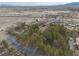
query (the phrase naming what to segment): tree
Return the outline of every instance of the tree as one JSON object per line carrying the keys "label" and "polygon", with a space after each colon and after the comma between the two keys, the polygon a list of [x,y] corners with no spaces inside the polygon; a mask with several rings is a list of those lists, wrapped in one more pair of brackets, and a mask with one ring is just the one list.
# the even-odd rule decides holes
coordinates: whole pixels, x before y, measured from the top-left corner
{"label": "tree", "polygon": [[[25,46],[29,46],[33,47],[38,48],[38,49],[41,53],[43,55],[72,55],[72,53],[69,49],[68,41],[69,39],[69,32],[68,34],[69,30],[64,27],[63,25],[53,24],[49,24],[45,30],[44,31],[40,31],[39,29],[39,25],[37,24],[33,24],[26,26],[28,25],[24,25],[20,24],[23,25],[21,26],[22,30],[23,31],[24,29],[24,32],[22,32],[14,34],[16,37],[18,42],[19,42],[25,45]],[[28,27],[26,28],[22,27],[22,26]]]}

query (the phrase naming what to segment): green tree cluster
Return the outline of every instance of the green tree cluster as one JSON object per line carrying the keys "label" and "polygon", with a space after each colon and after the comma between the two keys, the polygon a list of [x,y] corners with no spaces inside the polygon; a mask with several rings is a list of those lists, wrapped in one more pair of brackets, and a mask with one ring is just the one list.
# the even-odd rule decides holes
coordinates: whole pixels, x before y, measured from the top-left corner
{"label": "green tree cluster", "polygon": [[42,32],[40,29],[41,29],[39,25],[38,24],[26,25],[24,23],[19,26],[23,25],[22,26],[21,28],[23,28],[22,31],[24,28],[24,32],[22,33],[18,33],[20,34],[15,33],[15,34],[17,41],[25,45],[26,46],[30,46],[37,47],[41,54],[44,55],[51,55],[49,56],[55,55],[53,56],[62,55],[72,55],[72,51],[69,50],[68,39],[69,41],[69,34],[70,34],[68,29],[67,29],[62,25],[53,24],[49,24],[46,29]]}

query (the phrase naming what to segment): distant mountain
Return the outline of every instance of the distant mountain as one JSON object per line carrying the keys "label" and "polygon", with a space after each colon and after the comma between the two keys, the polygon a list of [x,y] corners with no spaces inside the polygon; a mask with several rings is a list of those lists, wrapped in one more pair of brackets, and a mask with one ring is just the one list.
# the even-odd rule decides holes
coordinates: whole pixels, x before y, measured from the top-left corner
{"label": "distant mountain", "polygon": [[66,4],[63,6],[72,7],[79,7],[79,2],[74,2]]}
{"label": "distant mountain", "polygon": [[3,4],[5,5],[0,5],[0,8],[18,8],[16,7],[21,8],[45,8],[52,9],[61,8],[65,6],[63,5],[56,5],[44,6],[19,6],[11,5],[7,5]]}
{"label": "distant mountain", "polygon": [[46,7],[44,8],[48,7],[46,8],[50,7],[54,7],[58,6],[63,5],[66,3],[64,2],[62,3],[58,2],[60,3],[52,2],[48,3],[50,2],[22,2],[24,3],[20,2],[7,2],[1,3],[0,1],[0,7],[34,7],[38,8],[43,7],[41,8]]}
{"label": "distant mountain", "polygon": [[60,5],[62,4],[58,5],[54,5],[42,6],[25,6],[27,5],[23,6],[19,5],[21,6],[17,5],[19,6],[11,4],[0,4],[0,8],[4,8],[2,7],[6,8],[4,7],[9,8],[14,8],[12,7],[17,8],[17,7],[26,8],[47,8],[52,9],[50,8],[55,9],[59,9],[60,8],[61,9],[65,7],[79,7],[79,2],[73,2],[65,4]]}
{"label": "distant mountain", "polygon": [[79,8],[79,2],[72,2],[70,3],[69,3],[61,5],[49,6],[49,7],[57,9],[61,9],[69,7],[73,8],[77,7],[75,8]]}

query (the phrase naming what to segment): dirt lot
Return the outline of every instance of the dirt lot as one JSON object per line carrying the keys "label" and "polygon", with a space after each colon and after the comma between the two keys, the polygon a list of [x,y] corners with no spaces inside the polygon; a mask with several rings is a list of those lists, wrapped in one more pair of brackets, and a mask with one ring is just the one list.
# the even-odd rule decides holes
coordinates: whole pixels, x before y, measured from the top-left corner
{"label": "dirt lot", "polygon": [[0,17],[0,29],[4,29],[9,26],[11,26],[11,25],[16,23],[19,22],[24,22],[28,23],[34,20],[34,18],[21,17]]}

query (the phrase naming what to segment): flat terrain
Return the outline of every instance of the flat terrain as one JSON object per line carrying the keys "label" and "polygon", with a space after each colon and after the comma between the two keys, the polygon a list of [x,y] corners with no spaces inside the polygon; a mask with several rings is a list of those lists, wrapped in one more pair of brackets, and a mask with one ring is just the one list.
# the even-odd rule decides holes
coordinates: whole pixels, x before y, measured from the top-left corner
{"label": "flat terrain", "polygon": [[33,22],[33,18],[21,17],[0,17],[0,29],[5,29],[5,28],[10,26],[18,22],[24,22],[25,21],[27,23],[31,22],[32,20]]}

